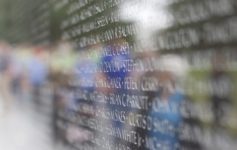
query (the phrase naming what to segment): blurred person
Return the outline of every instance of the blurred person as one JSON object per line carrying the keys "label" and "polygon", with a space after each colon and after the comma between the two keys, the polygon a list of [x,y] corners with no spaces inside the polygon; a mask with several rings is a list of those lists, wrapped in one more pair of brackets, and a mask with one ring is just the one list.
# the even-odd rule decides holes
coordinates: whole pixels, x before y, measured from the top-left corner
{"label": "blurred person", "polygon": [[[105,82],[107,86],[108,85],[112,85],[112,87],[100,87],[96,90],[108,96],[111,95],[119,95],[128,94],[128,89],[127,89],[125,84],[123,84],[128,77],[129,77],[131,72],[128,71],[128,66],[126,65],[117,65],[119,64],[130,59],[131,59],[130,50],[127,41],[123,39],[119,39],[119,40],[114,41],[104,46],[101,59],[99,63],[102,71],[101,72],[97,74],[97,82],[100,81]],[[119,106],[118,106],[108,103],[103,106],[98,106],[97,110],[98,109],[102,110],[106,112],[115,111],[125,112],[125,116],[129,116],[128,115],[131,109],[127,107]],[[107,119],[109,120],[104,121],[104,125],[112,128],[121,130],[126,128],[125,124],[121,122],[110,119]],[[109,145],[113,146],[116,142],[116,138],[114,137],[106,137]],[[118,86],[120,83],[121,87],[113,87],[113,81],[111,80],[117,81]],[[109,63],[110,67],[107,67]]]}
{"label": "blurred person", "polygon": [[[165,125],[170,126],[174,126],[178,127],[178,124],[180,124],[182,119],[181,115],[178,111],[184,98],[184,93],[182,93],[178,86],[177,80],[179,80],[185,70],[186,64],[183,64],[182,59],[174,55],[170,55],[160,56],[159,52],[146,50],[141,53],[136,53],[135,59],[138,65],[136,65],[137,68],[135,72],[133,72],[133,78],[138,82],[147,83],[144,90],[138,91],[137,95],[143,95],[147,97],[147,103],[150,104],[147,110],[137,110],[136,113],[152,118],[152,124],[159,124],[161,128],[155,127],[156,129],[150,131],[144,130],[138,127],[134,127],[134,129],[144,140],[147,137],[156,139],[156,143],[151,143],[142,145],[139,149],[170,149],[168,150],[178,149],[173,146],[179,142],[178,135],[174,135],[179,131],[167,131],[167,127],[163,125],[165,121],[171,123]],[[177,112],[171,112],[173,111],[168,109],[171,107]],[[164,147],[168,145],[171,147]],[[169,136],[170,133],[173,136]]]}
{"label": "blurred person", "polygon": [[22,96],[23,92],[22,87],[23,89],[22,84],[24,72],[24,68],[23,63],[20,59],[19,52],[16,52],[21,50],[15,48],[13,57],[12,62],[12,81],[11,85],[12,89],[12,92],[15,98],[18,102],[22,102],[23,97]]}
{"label": "blurred person", "polygon": [[70,106],[70,102],[73,101],[73,97],[71,91],[70,93],[71,88],[69,84],[72,79],[73,75],[73,68],[75,65],[76,56],[71,47],[69,43],[63,42],[59,42],[59,44],[57,45],[52,47],[50,57],[50,65],[49,80],[53,89],[52,91],[53,99],[52,125],[53,131],[53,137],[55,142],[59,141],[63,141],[63,144],[67,142],[66,136],[67,138],[67,129],[62,129],[58,127],[57,122],[59,120],[64,121],[59,117],[59,112],[64,112],[65,116],[69,115],[67,113]]}
{"label": "blurred person", "polygon": [[[102,49],[102,46],[100,45],[95,45],[90,47],[84,52],[80,52],[79,55],[78,59],[75,64],[74,73],[74,79],[77,81],[74,83],[78,83],[80,84],[78,88],[78,89],[82,91],[86,91],[90,93],[92,93],[96,91],[96,87],[94,83],[96,82],[97,77],[97,73],[95,72],[97,69],[98,64],[100,60],[100,53]],[[75,100],[75,102],[78,110],[78,104],[80,100]],[[95,106],[94,102],[93,104],[92,102],[92,106]]]}
{"label": "blurred person", "polygon": [[46,81],[48,72],[47,69],[47,67],[45,63],[42,59],[42,55],[43,49],[39,47],[36,47],[33,52],[33,56],[32,57],[29,61],[28,68],[28,72],[29,82],[32,89],[32,98],[34,102],[35,103],[37,108],[39,108],[41,107],[40,93],[41,89]]}
{"label": "blurred person", "polygon": [[185,96],[181,89],[179,88],[177,82],[181,79],[180,77],[184,75],[186,71],[186,65],[185,61],[181,58],[177,56],[173,55],[165,55],[160,57],[160,62],[161,68],[156,75],[159,81],[160,86],[153,99],[152,100],[152,105],[149,111],[148,115],[152,118],[153,122],[158,123],[160,127],[156,128],[156,130],[152,130],[147,133],[150,138],[155,138],[157,139],[156,143],[150,143],[149,148],[150,150],[161,149],[176,150],[180,148],[179,137],[179,131],[181,124],[183,120],[180,110],[181,105],[185,98]]}
{"label": "blurred person", "polygon": [[[17,47],[16,53],[17,61],[14,63],[18,63],[20,64],[16,64],[15,73],[15,75],[18,81],[17,82],[20,82],[20,90],[19,90],[21,98],[21,100],[19,101],[22,105],[23,106],[27,106],[31,100],[31,86],[29,78],[29,62],[31,61],[32,57],[32,47],[31,47],[27,45],[25,45]],[[17,77],[18,74],[20,74],[20,77]],[[26,102],[28,103],[25,103]]]}
{"label": "blurred person", "polygon": [[[139,53],[134,53],[133,56],[132,56],[136,65],[133,67],[135,67],[133,72],[132,70],[130,77],[137,83],[145,83],[150,81],[144,81],[147,79],[154,79],[152,82],[156,89],[143,89],[137,90],[132,92],[132,94],[139,95],[141,95],[147,98],[147,104],[152,103],[152,101],[156,95],[156,92],[160,91],[159,90],[159,85],[157,85],[155,80],[159,80],[158,79],[157,71],[155,65],[159,60],[159,53],[154,51],[150,51],[149,49],[146,49]],[[126,129],[129,130],[134,130],[141,138],[142,139],[146,139],[147,134],[148,136],[148,131],[143,129],[139,127],[135,127],[127,126]],[[132,113],[138,114],[144,116],[148,116],[150,111],[150,107],[149,107],[145,109],[133,109],[130,115],[129,113],[128,120],[134,119],[133,118]],[[133,148],[133,145],[130,145],[131,149],[138,149],[140,150],[147,149],[145,143],[138,148]],[[141,87],[143,86],[142,84]]]}
{"label": "blurred person", "polygon": [[11,50],[10,46],[6,43],[1,43],[0,46],[0,89],[1,97],[0,97],[2,102],[3,108],[3,114],[5,114],[9,111],[11,104],[11,103],[13,99],[11,91],[12,72],[11,65]]}
{"label": "blurred person", "polygon": [[225,59],[223,55],[220,53],[214,53],[212,59],[212,68],[211,73],[209,79],[211,91],[210,92],[210,98],[212,105],[213,114],[214,120],[215,125],[219,126],[223,125],[225,117],[226,117],[225,108],[229,105],[231,101],[230,99],[232,86],[231,83],[231,79],[227,72],[225,71],[226,67]]}
{"label": "blurred person", "polygon": [[[88,107],[93,108],[90,110],[95,110],[96,106],[95,102],[91,101],[89,106],[87,103],[83,103],[88,99],[84,99],[82,95],[80,95],[83,90],[83,92],[85,91],[89,93],[92,93],[96,91],[96,87],[94,84],[96,81],[97,73],[96,75],[97,66],[99,62],[100,58],[100,53],[103,47],[99,44],[87,48],[86,51],[82,51],[78,53],[78,58],[74,65],[73,74],[72,87],[68,87],[68,89],[78,91],[77,94],[73,94],[70,92],[68,92],[68,98],[66,112],[68,116],[72,116],[73,117],[78,116],[78,113],[83,116],[84,119],[93,119],[95,116],[93,112],[89,111],[83,112],[83,108]],[[89,141],[93,139],[89,138],[93,135],[98,134],[94,131],[88,130],[84,128],[77,126],[77,127],[70,125],[67,128],[66,133],[66,137],[69,143],[84,143]]]}

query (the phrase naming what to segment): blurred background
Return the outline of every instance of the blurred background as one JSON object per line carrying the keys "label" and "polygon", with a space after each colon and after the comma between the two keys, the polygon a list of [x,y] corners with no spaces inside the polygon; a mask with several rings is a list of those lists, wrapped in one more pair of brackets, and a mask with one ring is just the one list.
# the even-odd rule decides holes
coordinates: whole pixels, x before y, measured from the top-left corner
{"label": "blurred background", "polygon": [[7,150],[139,150],[235,150],[237,146],[237,57],[237,2],[233,0],[0,0],[0,149]]}

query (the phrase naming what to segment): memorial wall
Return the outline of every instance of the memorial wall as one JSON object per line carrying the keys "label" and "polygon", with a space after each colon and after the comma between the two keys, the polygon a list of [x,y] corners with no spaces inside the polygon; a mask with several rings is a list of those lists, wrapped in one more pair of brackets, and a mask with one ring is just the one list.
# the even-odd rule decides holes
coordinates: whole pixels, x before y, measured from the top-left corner
{"label": "memorial wall", "polygon": [[30,38],[34,43],[49,44],[56,42],[67,45],[73,49],[75,58],[75,67],[70,71],[70,76],[61,87],[55,91],[55,128],[57,137],[61,137],[62,141],[72,149],[85,150],[198,150],[235,150],[237,145],[237,101],[236,97],[237,75],[237,14],[236,10],[237,4],[236,0],[106,0],[50,0],[39,3],[36,7],[32,17]]}

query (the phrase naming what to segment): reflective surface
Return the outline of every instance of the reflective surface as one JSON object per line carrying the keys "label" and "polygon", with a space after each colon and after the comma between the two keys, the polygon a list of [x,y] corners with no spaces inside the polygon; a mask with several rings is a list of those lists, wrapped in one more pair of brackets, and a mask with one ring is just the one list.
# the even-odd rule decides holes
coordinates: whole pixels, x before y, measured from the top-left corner
{"label": "reflective surface", "polygon": [[[50,113],[45,115],[51,119],[52,140],[63,145],[65,149],[100,150],[174,150],[179,149],[184,150],[221,149],[232,150],[236,149],[237,127],[237,105],[236,96],[237,76],[236,72],[237,58],[236,46],[237,36],[236,8],[237,3],[233,0],[95,0],[48,0],[32,3],[30,10],[26,9],[32,21],[24,21],[29,24],[29,31],[24,33],[30,38],[25,40],[29,45],[18,43],[15,47],[2,43],[1,71],[2,75],[1,85],[6,111],[10,104],[11,92],[8,91],[10,83],[16,83],[12,87],[20,86],[22,99],[26,99],[29,94],[33,109],[38,113],[45,113],[45,108],[49,108]],[[45,98],[41,94],[48,90],[48,103],[44,104]],[[23,64],[17,67],[15,61]]]}

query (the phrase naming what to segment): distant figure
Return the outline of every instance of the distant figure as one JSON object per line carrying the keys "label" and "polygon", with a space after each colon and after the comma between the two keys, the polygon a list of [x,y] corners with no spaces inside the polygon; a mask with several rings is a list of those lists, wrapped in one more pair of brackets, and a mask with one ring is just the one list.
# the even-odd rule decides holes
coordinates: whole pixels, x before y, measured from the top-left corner
{"label": "distant figure", "polygon": [[33,100],[37,106],[37,107],[41,107],[37,105],[39,105],[41,104],[40,99],[40,91],[47,78],[47,69],[46,65],[41,58],[42,54],[42,49],[39,49],[39,48],[34,51],[34,55],[30,61],[29,64],[28,68],[29,74],[29,81],[32,88],[32,92]]}
{"label": "distant figure", "polygon": [[228,74],[224,69],[225,64],[223,56],[215,54],[212,59],[212,63],[213,67],[210,77],[210,85],[211,89],[210,93],[210,97],[212,105],[213,115],[214,119],[214,123],[219,126],[220,125],[222,125],[224,120],[225,114],[224,110],[230,101],[231,84],[231,80],[229,75]]}
{"label": "distant figure", "polygon": [[[128,90],[124,87],[127,85],[121,83],[124,83],[126,79],[130,76],[130,73],[126,65],[118,65],[118,63],[131,59],[130,53],[125,53],[130,51],[129,50],[127,46],[126,48],[126,41],[125,41],[121,39],[113,43],[104,46],[103,52],[108,52],[108,54],[106,55],[102,55],[101,59],[99,65],[100,63],[101,70],[103,70],[102,73],[97,76],[98,80],[104,81],[105,82],[109,84],[113,80],[118,80],[118,84],[121,84],[121,87],[114,87],[110,88],[106,87],[100,88],[97,90],[101,92],[105,95],[108,96],[112,94],[118,95],[127,94]],[[101,107],[98,107],[98,109],[102,109],[104,106],[104,113],[108,112],[119,111],[124,112],[124,116],[128,116],[129,112],[130,112],[130,108],[126,107],[118,106],[111,104],[108,103]],[[112,119],[110,119],[104,122],[105,125],[110,126],[116,129],[120,130],[125,129],[125,124],[119,121],[116,121]],[[105,137],[108,138],[109,144],[113,147],[116,142],[116,138],[112,137]],[[109,68],[106,64],[110,64],[111,70]],[[121,52],[122,50],[127,51],[123,53],[121,53]],[[118,52],[120,53],[115,53]]]}
{"label": "distant figure", "polygon": [[8,111],[10,107],[12,99],[11,89],[11,81],[12,77],[11,70],[11,55],[9,46],[6,44],[4,43],[0,45],[0,98],[3,104],[3,114],[6,114]]}
{"label": "distant figure", "polygon": [[183,119],[180,110],[181,105],[185,98],[185,96],[181,89],[178,87],[179,79],[185,75],[187,67],[187,65],[183,59],[175,55],[165,55],[160,57],[160,63],[163,69],[158,72],[157,77],[159,81],[160,87],[152,101],[152,105],[150,109],[149,115],[155,123],[156,121],[159,126],[157,129],[149,131],[147,135],[151,138],[156,139],[156,143],[150,144],[149,150],[154,150],[158,149],[165,150],[176,150],[180,148],[179,134],[179,130],[183,121]]}
{"label": "distant figure", "polygon": [[22,94],[23,92],[22,87],[21,83],[22,85],[23,75],[23,69],[24,71],[22,63],[17,56],[14,56],[14,57],[11,64],[13,65],[11,65],[12,71],[12,75],[11,90],[13,95],[16,100],[16,101],[21,102],[22,102],[23,99]]}

